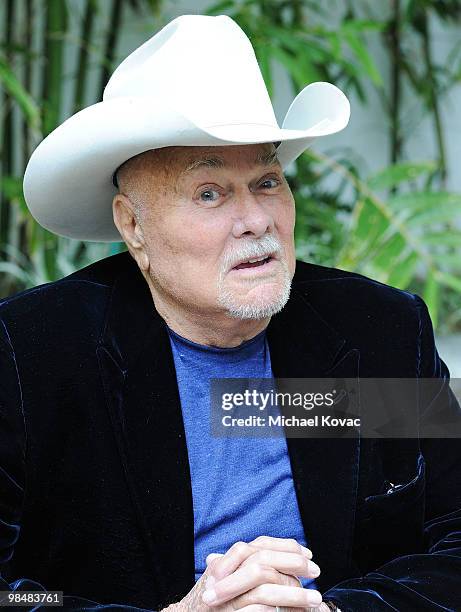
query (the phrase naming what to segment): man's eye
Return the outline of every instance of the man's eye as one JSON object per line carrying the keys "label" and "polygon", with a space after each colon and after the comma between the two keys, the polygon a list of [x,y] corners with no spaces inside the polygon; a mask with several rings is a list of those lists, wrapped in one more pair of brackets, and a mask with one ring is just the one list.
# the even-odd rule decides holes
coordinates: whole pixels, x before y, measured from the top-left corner
{"label": "man's eye", "polygon": [[200,196],[201,201],[208,202],[212,202],[216,201],[219,197],[220,194],[217,190],[209,188],[201,192],[199,198]]}
{"label": "man's eye", "polygon": [[278,180],[274,178],[269,178],[271,179],[267,179],[260,184],[260,186],[264,189],[271,188],[275,187],[279,185],[279,181]]}

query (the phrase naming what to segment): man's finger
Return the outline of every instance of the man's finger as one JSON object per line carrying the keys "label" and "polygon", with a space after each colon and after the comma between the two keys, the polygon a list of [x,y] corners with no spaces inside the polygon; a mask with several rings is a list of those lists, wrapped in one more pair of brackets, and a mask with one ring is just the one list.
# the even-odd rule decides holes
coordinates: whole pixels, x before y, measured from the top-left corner
{"label": "man's finger", "polygon": [[[320,568],[303,554],[277,551],[266,549],[261,549],[247,557],[235,571],[223,578],[211,581],[214,575],[211,575],[206,585],[208,591],[212,591],[216,596],[214,605],[226,602],[263,583],[271,583],[292,586],[302,587],[302,583],[298,580],[298,576],[316,578],[320,573]],[[211,599],[205,602],[210,603]]]}
{"label": "man's finger", "polygon": [[308,559],[312,559],[313,555],[310,549],[302,545],[293,538],[280,538],[271,536],[262,535],[249,542],[249,544],[262,548],[271,548],[269,549],[290,552],[303,552],[303,554],[307,555]]}
{"label": "man's finger", "polygon": [[254,553],[261,549],[275,550],[300,553],[308,559],[312,559],[312,552],[308,549],[300,544],[294,539],[277,538],[268,536],[260,536],[249,543],[246,543],[241,541],[234,543],[220,559],[212,559],[208,564],[210,568],[210,574],[219,580],[229,575],[233,572],[249,557]]}
{"label": "man's finger", "polygon": [[[251,565],[238,569],[229,576],[217,582],[210,588],[207,587],[203,600],[209,605],[217,605],[228,601],[263,583],[268,583],[283,584],[283,580],[281,574],[271,567],[264,567],[256,565]],[[207,597],[213,595],[213,600]]]}
{"label": "man's finger", "polygon": [[[318,606],[322,601],[321,593],[312,589],[304,589],[299,587],[287,586],[276,583],[274,578],[272,582],[259,582],[265,578],[262,574],[253,581],[254,587],[247,589],[249,582],[241,587],[245,590],[240,596],[233,591],[234,597],[237,596],[236,601],[240,607],[252,604],[256,604],[290,607],[298,607],[302,608]],[[211,589],[204,592],[201,599],[210,607],[214,608],[231,599],[233,597],[228,592],[219,594],[217,590]],[[264,573],[269,572],[271,568],[262,568]]]}
{"label": "man's finger", "polygon": [[[299,588],[303,588],[298,578],[292,575],[288,575],[280,572],[272,567],[261,565],[257,564],[243,565],[230,575],[221,580],[206,584],[206,592],[208,596],[214,593],[215,597],[213,605],[221,604],[229,601],[262,584],[278,584],[284,586],[289,586]],[[211,602],[211,599],[206,599],[207,603]]]}
{"label": "man's finger", "polygon": [[220,553],[211,553],[207,555],[206,560],[207,565],[211,564],[210,563],[214,558],[221,557],[224,555]]}
{"label": "man's finger", "polygon": [[216,580],[220,580],[225,577],[233,573],[241,564],[246,559],[259,549],[241,541],[238,541],[232,545],[224,555],[219,558],[212,559],[208,564],[210,575],[214,576]]}
{"label": "man's finger", "polygon": [[268,549],[261,549],[253,554],[244,561],[240,567],[244,567],[250,564],[256,563],[265,566],[271,567],[282,573],[309,578],[317,578],[321,571],[319,566],[315,563],[307,558],[304,554],[281,551],[276,551]]}

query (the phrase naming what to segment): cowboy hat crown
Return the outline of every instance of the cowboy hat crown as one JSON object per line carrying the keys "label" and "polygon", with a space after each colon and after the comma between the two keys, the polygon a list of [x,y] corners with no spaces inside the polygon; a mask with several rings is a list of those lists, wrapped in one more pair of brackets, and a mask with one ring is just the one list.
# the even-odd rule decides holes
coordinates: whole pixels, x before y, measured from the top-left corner
{"label": "cowboy hat crown", "polygon": [[27,166],[24,179],[24,193],[29,210],[40,224],[56,234],[86,240],[109,242],[122,240],[113,220],[111,202],[117,190],[111,180],[114,171],[127,159],[147,150],[169,146],[214,146],[279,142],[278,158],[283,168],[293,161],[318,137],[338,132],[348,124],[350,105],[345,95],[334,85],[324,82],[313,83],[304,88],[293,101],[280,129],[250,41],[237,23],[227,16],[184,15],[175,19],[133,52],[116,68],[105,88],[102,101],[77,112],[47,136],[34,151]]}

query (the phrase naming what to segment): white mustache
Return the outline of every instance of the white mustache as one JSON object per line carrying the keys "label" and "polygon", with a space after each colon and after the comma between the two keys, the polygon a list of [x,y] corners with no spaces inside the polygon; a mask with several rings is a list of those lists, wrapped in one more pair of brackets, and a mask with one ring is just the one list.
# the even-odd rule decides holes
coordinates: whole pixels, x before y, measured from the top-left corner
{"label": "white mustache", "polygon": [[279,240],[275,236],[268,234],[258,240],[250,240],[241,244],[236,248],[228,252],[224,257],[222,265],[221,272],[226,272],[231,269],[241,261],[258,258],[271,253],[277,254],[282,252],[282,246]]}

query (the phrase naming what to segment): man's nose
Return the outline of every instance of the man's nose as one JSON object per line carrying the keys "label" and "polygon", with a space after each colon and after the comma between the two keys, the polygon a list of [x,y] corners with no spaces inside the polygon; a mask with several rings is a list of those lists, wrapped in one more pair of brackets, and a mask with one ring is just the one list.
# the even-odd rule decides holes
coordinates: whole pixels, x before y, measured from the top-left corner
{"label": "man's nose", "polygon": [[272,231],[274,227],[274,220],[267,205],[264,205],[260,197],[250,191],[246,193],[236,196],[236,200],[234,214],[233,235],[237,238],[243,235],[250,235],[258,237]]}

